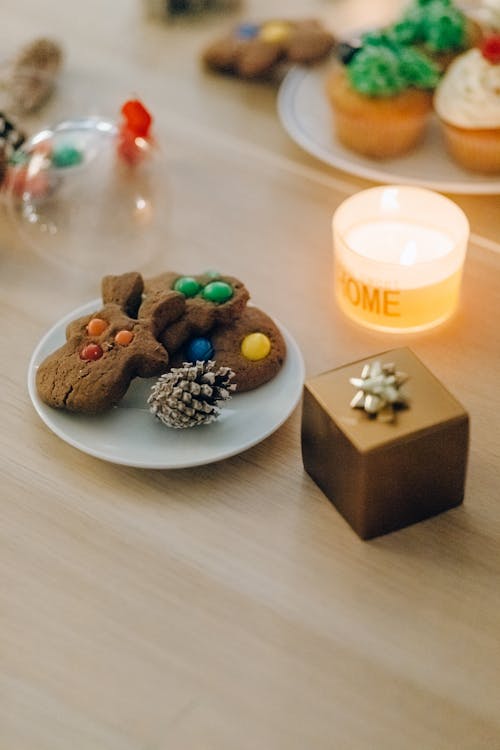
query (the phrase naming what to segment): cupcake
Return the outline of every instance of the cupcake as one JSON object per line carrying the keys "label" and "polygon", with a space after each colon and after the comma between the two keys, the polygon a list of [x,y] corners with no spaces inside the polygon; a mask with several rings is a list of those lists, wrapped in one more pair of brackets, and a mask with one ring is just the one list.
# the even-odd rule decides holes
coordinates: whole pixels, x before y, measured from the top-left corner
{"label": "cupcake", "polygon": [[439,72],[434,64],[417,50],[393,44],[382,33],[365,42],[361,48],[355,50],[333,69],[327,81],[327,93],[332,109],[337,140],[349,149],[371,158],[384,159],[399,156],[413,149],[422,138],[429,115],[432,110],[432,91],[439,79]]}
{"label": "cupcake", "polygon": [[397,43],[417,47],[434,60],[442,70],[445,70],[455,57],[470,48],[480,43],[482,32],[477,22],[467,16],[450,0],[414,0],[404,12],[401,18],[385,32]]}
{"label": "cupcake", "polygon": [[466,169],[487,174],[500,173],[500,33],[485,39],[480,49],[471,49],[457,58],[446,72],[436,90],[434,100],[434,108],[441,122],[447,148],[453,159]]}
{"label": "cupcake", "polygon": [[500,33],[500,0],[483,0],[481,5],[473,10],[473,18],[478,24],[485,35],[488,35],[492,33]]}

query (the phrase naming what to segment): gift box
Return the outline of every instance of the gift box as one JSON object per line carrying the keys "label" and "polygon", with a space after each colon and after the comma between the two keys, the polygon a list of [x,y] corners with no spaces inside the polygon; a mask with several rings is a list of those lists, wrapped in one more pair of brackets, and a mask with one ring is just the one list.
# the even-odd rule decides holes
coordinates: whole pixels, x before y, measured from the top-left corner
{"label": "gift box", "polygon": [[302,452],[304,468],[361,538],[368,539],[399,529],[459,505],[463,502],[469,437],[468,413],[409,348],[398,348],[321,374],[305,382],[302,418]]}

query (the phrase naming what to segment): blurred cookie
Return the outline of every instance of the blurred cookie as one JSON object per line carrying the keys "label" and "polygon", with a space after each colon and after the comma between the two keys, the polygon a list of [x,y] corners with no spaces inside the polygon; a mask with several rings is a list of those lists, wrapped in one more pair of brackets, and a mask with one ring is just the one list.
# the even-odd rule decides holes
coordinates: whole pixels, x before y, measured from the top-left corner
{"label": "blurred cookie", "polygon": [[278,327],[268,315],[256,307],[250,306],[245,308],[238,318],[228,325],[218,326],[205,336],[191,338],[170,360],[170,367],[179,367],[185,362],[207,361],[214,360],[217,366],[230,368],[234,373],[234,382],[236,386],[236,393],[252,390],[271,380],[280,371],[286,356],[286,344]]}
{"label": "blurred cookie", "polygon": [[313,64],[325,58],[333,48],[335,43],[334,37],[316,20],[291,21],[285,20],[270,20],[259,24],[249,23],[241,24],[229,34],[220,38],[208,46],[202,54],[202,60],[209,68],[219,72],[230,73],[243,78],[256,78],[268,76],[277,65],[282,63],[297,64]]}

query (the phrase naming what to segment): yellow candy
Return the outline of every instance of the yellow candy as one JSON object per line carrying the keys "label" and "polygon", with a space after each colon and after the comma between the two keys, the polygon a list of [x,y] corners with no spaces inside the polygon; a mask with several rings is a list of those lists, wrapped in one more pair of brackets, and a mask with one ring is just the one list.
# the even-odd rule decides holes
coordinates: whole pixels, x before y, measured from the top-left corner
{"label": "yellow candy", "polygon": [[271,349],[271,343],[268,337],[264,334],[256,332],[248,335],[243,340],[241,346],[241,352],[244,357],[252,361],[256,361],[261,360],[268,356]]}
{"label": "yellow candy", "polygon": [[289,24],[281,22],[270,22],[263,25],[258,38],[262,41],[272,43],[280,43],[285,41],[290,36],[291,28]]}

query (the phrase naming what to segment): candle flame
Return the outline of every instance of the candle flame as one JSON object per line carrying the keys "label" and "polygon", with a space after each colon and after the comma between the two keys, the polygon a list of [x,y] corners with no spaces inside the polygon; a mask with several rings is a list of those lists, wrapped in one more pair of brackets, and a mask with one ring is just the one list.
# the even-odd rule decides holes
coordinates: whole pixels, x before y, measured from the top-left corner
{"label": "candle flame", "polygon": [[417,245],[414,239],[407,241],[401,253],[399,261],[401,265],[409,266],[414,264],[417,259]]}
{"label": "candle flame", "polygon": [[386,187],[382,192],[380,198],[380,207],[382,212],[397,212],[400,210],[399,195],[399,189],[396,187]]}

